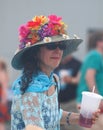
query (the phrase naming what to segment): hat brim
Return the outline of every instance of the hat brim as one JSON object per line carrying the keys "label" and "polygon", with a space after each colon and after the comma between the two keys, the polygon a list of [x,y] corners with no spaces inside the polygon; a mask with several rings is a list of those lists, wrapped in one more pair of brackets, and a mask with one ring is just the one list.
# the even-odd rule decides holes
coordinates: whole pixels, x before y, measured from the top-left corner
{"label": "hat brim", "polygon": [[52,39],[52,41],[48,42],[41,41],[35,44],[24,48],[25,49],[20,50],[17,52],[16,53],[13,58],[11,62],[11,64],[13,67],[14,68],[18,70],[21,70],[23,67],[23,61],[22,63],[23,59],[23,55],[25,51],[26,54],[26,50],[27,51],[34,47],[38,45],[51,44],[49,43],[60,42],[65,41],[66,47],[66,48],[63,53],[63,58],[69,54],[70,54],[75,51],[77,50],[77,48],[79,45],[83,40],[81,39],[66,39],[60,36],[53,36]]}

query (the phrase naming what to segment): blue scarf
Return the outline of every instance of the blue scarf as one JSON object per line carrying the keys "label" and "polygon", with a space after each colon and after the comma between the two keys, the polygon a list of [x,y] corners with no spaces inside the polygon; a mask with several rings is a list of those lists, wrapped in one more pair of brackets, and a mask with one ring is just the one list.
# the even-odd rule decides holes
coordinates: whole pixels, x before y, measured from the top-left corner
{"label": "blue scarf", "polygon": [[[53,77],[53,73],[52,71],[49,78],[45,73],[41,72],[37,73],[39,74],[33,76],[33,80],[32,81],[29,85],[26,91],[24,92],[43,92],[48,90],[52,85],[56,85],[56,84]],[[21,82],[20,84],[21,80],[21,77],[19,77],[13,84],[12,89],[14,94],[21,94],[20,88],[21,86]]]}

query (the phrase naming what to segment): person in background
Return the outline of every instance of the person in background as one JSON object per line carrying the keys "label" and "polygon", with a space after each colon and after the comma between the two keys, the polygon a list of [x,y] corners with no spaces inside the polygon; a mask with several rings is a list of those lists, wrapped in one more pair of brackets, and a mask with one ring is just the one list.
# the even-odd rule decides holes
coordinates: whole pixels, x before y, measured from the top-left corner
{"label": "person in background", "polygon": [[6,124],[9,120],[10,122],[10,116],[8,106],[8,92],[9,82],[9,78],[7,69],[7,65],[5,61],[1,58],[0,59],[0,130],[6,130]]}
{"label": "person in background", "polygon": [[[54,75],[53,71],[59,64],[62,58],[66,56],[69,53],[73,52],[82,41],[82,39],[70,39],[66,32],[65,24],[62,20],[62,18],[55,15],[49,15],[48,17],[44,16],[36,16],[31,20],[25,24],[20,27],[19,32],[20,43],[18,48],[13,58],[11,63],[14,68],[18,70],[22,70],[22,74],[21,75],[18,79],[14,81],[12,88],[14,95],[12,103],[11,114],[11,130],[22,130],[27,129],[31,127],[35,130],[38,126],[39,128],[37,129],[44,130],[60,130],[60,122],[64,124],[78,124],[79,117],[79,113],[64,111],[63,110],[59,108],[58,101],[58,93],[60,85],[59,86],[59,81],[58,76]],[[95,123],[95,121],[98,115],[98,110],[94,114],[92,122]]]}
{"label": "person in background", "polygon": [[[78,82],[79,78],[77,81],[77,78],[79,74],[79,70],[81,66],[81,61],[80,61],[71,55],[67,55],[61,62],[59,66],[55,69],[54,73],[55,73],[59,76],[60,80],[60,89],[58,99],[62,109],[66,111],[69,111],[67,110],[77,112],[76,105],[76,100],[75,102],[76,96],[77,87],[79,80]],[[61,125],[61,130],[67,130],[71,129],[71,127],[67,128],[69,127],[65,125]],[[72,129],[76,129],[80,130],[81,129],[76,127],[78,126],[72,126]]]}
{"label": "person in background", "polygon": [[[82,92],[85,91],[92,91],[94,86],[95,86],[95,90],[94,92],[99,94],[103,96],[103,32],[100,31],[100,32],[93,33],[90,38],[91,49],[92,49],[87,55],[85,58],[81,68],[80,74],[81,74],[77,92],[77,103],[79,107],[80,105],[82,96]],[[98,121],[97,122],[90,130],[102,130],[103,128],[103,113],[101,113],[101,114]],[[101,108],[103,109],[102,106],[103,108],[103,102],[102,100],[100,107]]]}
{"label": "person in background", "polygon": [[56,68],[54,72],[60,77],[61,83],[61,88],[59,94],[59,99],[60,103],[65,102],[67,102],[75,99],[76,97],[76,92],[78,80],[77,82],[76,77],[78,76],[80,67],[81,67],[81,62],[74,57],[70,55],[67,55],[62,61],[58,67]]}

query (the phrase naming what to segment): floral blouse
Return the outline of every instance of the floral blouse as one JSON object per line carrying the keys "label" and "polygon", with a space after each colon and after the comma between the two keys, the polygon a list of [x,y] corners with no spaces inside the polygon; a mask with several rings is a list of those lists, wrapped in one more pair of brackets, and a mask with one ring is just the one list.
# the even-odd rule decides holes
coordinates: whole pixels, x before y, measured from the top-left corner
{"label": "floral blouse", "polygon": [[20,91],[20,78],[15,81],[13,87],[14,97],[12,102],[11,115],[11,130],[25,130],[25,126],[26,126],[29,124],[36,125],[46,130],[60,130],[60,120],[62,116],[62,112],[61,108],[59,111],[58,106],[58,91],[57,86],[55,91],[51,96],[47,96],[45,93],[45,91],[49,89],[52,85],[56,85],[55,81],[52,73],[50,77],[49,77],[43,73],[40,73],[36,76],[34,76],[33,80],[30,84],[28,88],[24,94],[22,95]]}

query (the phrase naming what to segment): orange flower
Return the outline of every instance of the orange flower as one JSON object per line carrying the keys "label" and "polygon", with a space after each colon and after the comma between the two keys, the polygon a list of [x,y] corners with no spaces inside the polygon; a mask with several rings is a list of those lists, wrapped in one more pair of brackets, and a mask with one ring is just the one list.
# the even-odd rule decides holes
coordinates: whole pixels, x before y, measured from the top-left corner
{"label": "orange flower", "polygon": [[42,25],[43,25],[48,22],[48,20],[46,16],[35,16],[32,20],[35,22],[37,22],[39,26]]}
{"label": "orange flower", "polygon": [[30,40],[31,42],[31,44],[33,44],[37,42],[38,40],[39,42],[39,36],[35,33],[32,34],[32,39]]}

